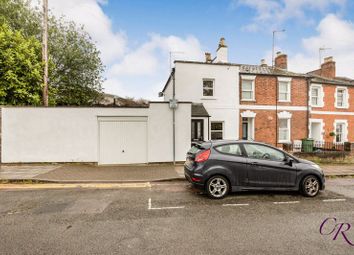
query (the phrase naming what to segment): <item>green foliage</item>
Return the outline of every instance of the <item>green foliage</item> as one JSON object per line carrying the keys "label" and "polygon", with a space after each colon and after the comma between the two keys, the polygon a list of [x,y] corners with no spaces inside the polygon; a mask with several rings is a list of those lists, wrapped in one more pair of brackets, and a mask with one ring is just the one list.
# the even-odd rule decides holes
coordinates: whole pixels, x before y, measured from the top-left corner
{"label": "green foliage", "polygon": [[0,27],[0,104],[23,105],[37,105],[41,103],[41,91],[42,69],[42,63],[40,55],[41,49],[41,44],[33,37],[25,38],[20,31],[14,31],[6,24],[1,24]]}
{"label": "green foliage", "polygon": [[[89,35],[84,31],[83,27],[78,27],[72,22],[66,22],[61,18],[59,19],[51,15],[49,17],[48,31],[49,35],[48,41],[49,57],[49,105],[92,105],[98,102],[102,97],[102,86],[103,80],[102,75],[104,67],[100,58],[100,53],[92,41]],[[41,32],[41,10],[31,8],[29,0],[0,0],[0,24],[7,23],[13,31],[20,31],[24,37],[36,40],[40,44],[42,35]],[[0,103],[5,104],[13,104],[11,100],[7,99],[12,95],[8,95],[6,100],[1,100]],[[38,57],[41,57],[41,51],[38,51]]]}

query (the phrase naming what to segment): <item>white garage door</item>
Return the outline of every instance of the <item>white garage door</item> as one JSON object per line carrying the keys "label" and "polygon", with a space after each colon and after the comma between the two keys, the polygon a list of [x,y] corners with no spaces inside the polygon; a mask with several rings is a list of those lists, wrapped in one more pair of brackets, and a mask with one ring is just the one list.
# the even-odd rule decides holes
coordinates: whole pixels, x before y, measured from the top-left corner
{"label": "white garage door", "polygon": [[122,164],[143,163],[147,163],[147,117],[99,117],[99,164]]}

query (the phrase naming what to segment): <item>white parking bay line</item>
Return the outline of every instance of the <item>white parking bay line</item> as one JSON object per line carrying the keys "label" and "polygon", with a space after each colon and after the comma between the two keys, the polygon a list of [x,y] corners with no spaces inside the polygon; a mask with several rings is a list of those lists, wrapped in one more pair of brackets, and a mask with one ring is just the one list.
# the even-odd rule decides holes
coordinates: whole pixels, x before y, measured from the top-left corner
{"label": "white parking bay line", "polygon": [[221,206],[232,206],[230,207],[235,206],[237,206],[235,207],[240,206],[249,206],[249,204],[247,203],[243,203],[245,204],[224,204]]}
{"label": "white parking bay line", "polygon": [[280,202],[273,202],[273,204],[296,204],[301,202],[299,201],[284,201]]}
{"label": "white parking bay line", "polygon": [[181,209],[185,208],[185,206],[181,206],[169,207],[152,207],[152,203],[151,198],[149,198],[148,203],[148,210],[162,210],[177,209]]}
{"label": "white parking bay line", "polygon": [[325,202],[339,202],[346,201],[346,199],[325,199],[321,201]]}

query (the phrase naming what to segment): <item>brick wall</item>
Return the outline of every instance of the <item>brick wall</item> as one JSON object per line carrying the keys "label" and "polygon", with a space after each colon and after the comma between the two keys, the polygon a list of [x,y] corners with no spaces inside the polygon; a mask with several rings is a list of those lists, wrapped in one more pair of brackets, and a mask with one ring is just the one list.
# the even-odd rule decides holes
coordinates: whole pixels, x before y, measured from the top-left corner
{"label": "brick wall", "polygon": [[[277,79],[275,76],[263,75],[257,75],[255,81],[255,101],[242,101],[240,97],[240,104],[253,105],[275,105],[277,96]],[[307,82],[305,78],[297,78],[293,77],[291,83],[291,102],[278,102],[278,105],[283,106],[307,106],[308,97],[307,96]],[[240,95],[242,88],[240,85]],[[242,82],[242,79],[239,80]]]}
{"label": "brick wall", "polygon": [[[257,114],[254,121],[255,129],[255,140],[258,141],[263,142],[274,145],[277,143],[276,138],[277,137],[276,132],[278,131],[277,124],[277,117],[278,119],[277,113],[282,111],[268,110],[251,110]],[[300,140],[307,137],[308,128],[307,119],[307,111],[287,111],[292,114],[291,123],[291,141],[296,140]],[[239,131],[240,129],[240,137],[242,137],[242,117],[240,117],[240,126]]]}

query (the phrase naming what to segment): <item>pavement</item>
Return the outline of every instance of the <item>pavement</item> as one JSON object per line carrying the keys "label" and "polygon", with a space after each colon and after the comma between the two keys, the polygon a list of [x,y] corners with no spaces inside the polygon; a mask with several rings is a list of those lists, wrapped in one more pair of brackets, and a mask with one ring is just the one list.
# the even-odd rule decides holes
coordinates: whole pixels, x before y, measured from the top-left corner
{"label": "pavement", "polygon": [[[62,183],[109,183],[132,182],[148,182],[155,181],[178,180],[185,180],[182,163],[175,166],[171,164],[128,165],[114,166],[99,166],[92,164],[17,164],[19,165],[0,164],[0,180],[5,181],[18,181],[22,180],[29,181],[38,181]],[[354,164],[339,164],[335,165],[321,165],[327,177],[332,176],[354,176]]]}
{"label": "pavement", "polygon": [[[145,186],[134,187],[133,183],[122,186],[102,187],[95,184],[88,188],[74,188],[69,184],[68,188],[52,189],[37,188],[44,184],[33,184],[27,189],[15,189],[7,184],[0,184],[0,225],[0,240],[1,254],[247,254],[353,254],[354,248],[344,239],[354,242],[354,229],[350,228],[345,233],[341,232],[335,236],[341,223],[354,225],[354,178],[337,178],[328,180],[327,189],[314,198],[306,198],[295,192],[249,192],[235,193],[221,200],[213,200],[193,189],[185,182],[176,181],[166,182],[155,182]],[[336,217],[337,227],[333,219],[324,225],[323,234],[319,233],[321,225],[328,217]]]}
{"label": "pavement", "polygon": [[23,164],[19,165],[0,165],[0,180],[9,180],[13,181],[20,180],[26,180],[52,182],[65,183],[102,183],[137,182],[162,181],[184,179],[183,165],[162,164],[136,165],[106,166],[99,166],[91,164],[72,164],[50,165],[40,165]]}

